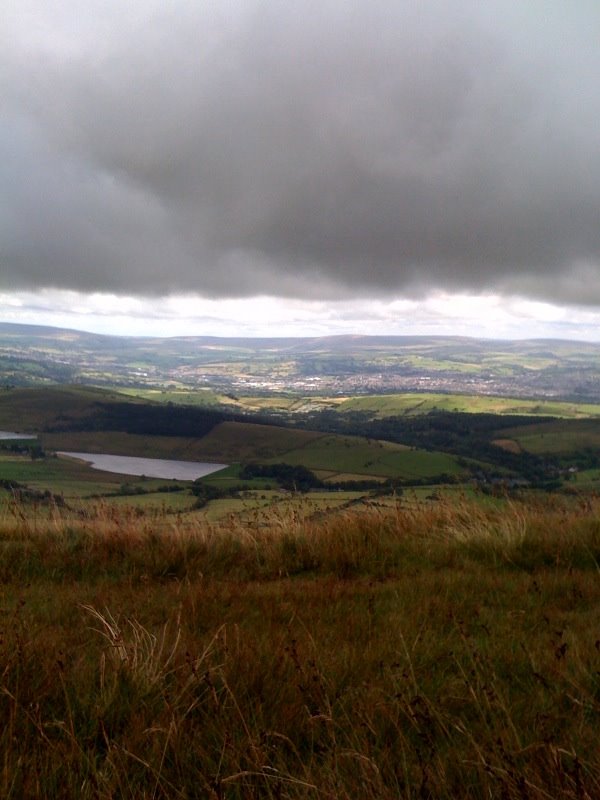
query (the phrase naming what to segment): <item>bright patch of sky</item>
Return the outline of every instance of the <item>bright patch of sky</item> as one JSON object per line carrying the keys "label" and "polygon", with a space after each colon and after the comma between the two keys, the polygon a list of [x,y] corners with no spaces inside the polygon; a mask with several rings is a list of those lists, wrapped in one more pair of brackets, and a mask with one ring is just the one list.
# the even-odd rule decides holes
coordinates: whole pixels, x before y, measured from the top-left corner
{"label": "bright patch of sky", "polygon": [[191,295],[176,295],[151,299],[133,296],[48,289],[44,290],[0,293],[0,321],[71,328],[104,334],[147,336],[320,336],[340,334],[401,335],[456,335],[503,339],[526,338],[557,338],[600,341],[600,311],[588,307],[564,306],[514,297],[436,292],[422,299],[388,299],[317,301],[261,296],[242,298],[214,299]]}

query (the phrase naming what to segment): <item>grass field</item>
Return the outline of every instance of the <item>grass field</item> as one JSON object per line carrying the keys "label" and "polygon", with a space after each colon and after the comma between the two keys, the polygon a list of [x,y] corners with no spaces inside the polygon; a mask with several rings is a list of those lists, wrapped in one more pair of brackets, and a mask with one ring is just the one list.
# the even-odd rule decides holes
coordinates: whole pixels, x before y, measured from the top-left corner
{"label": "grass field", "polygon": [[141,398],[155,402],[172,403],[183,405],[214,406],[223,405],[244,411],[259,412],[263,411],[288,413],[303,410],[314,410],[321,407],[331,407],[332,403],[331,399],[305,398],[294,395],[274,394],[269,396],[227,395],[216,393],[209,389],[193,391],[184,389],[174,390],[153,390],[131,389],[122,391],[129,396]]}
{"label": "grass field", "polygon": [[[0,455],[0,479],[16,481],[30,488],[42,491],[48,490],[54,494],[63,496],[66,501],[78,500],[95,495],[101,495],[119,492],[123,486],[138,486],[145,492],[156,498],[158,503],[168,502],[167,493],[157,491],[166,485],[177,485],[188,488],[190,483],[155,479],[143,479],[133,476],[105,472],[93,469],[82,462],[67,458],[50,458],[33,460],[28,457],[13,454],[7,455]],[[136,498],[136,502],[149,502],[145,499]],[[132,498],[120,497],[119,502]],[[188,493],[188,506],[192,500]]]}
{"label": "grass field", "polygon": [[225,403],[232,403],[231,399],[208,388],[196,391],[188,389],[169,390],[153,389],[124,389],[115,387],[115,391],[130,398],[138,398],[152,402],[171,403],[183,405],[202,406],[216,406]]}
{"label": "grass field", "polygon": [[51,458],[32,460],[27,456],[9,455],[0,455],[0,479],[13,480],[41,490],[47,489],[55,493],[71,497],[89,494],[95,492],[103,492],[118,488],[121,478],[113,474],[92,470],[88,467],[67,459],[57,458]]}
{"label": "grass field", "polygon": [[516,429],[503,431],[503,436],[509,437],[515,440],[523,449],[536,454],[567,454],[592,448],[600,448],[600,424],[595,419],[589,420],[574,420],[543,423],[523,426]]}
{"label": "grass field", "polygon": [[[316,514],[333,510],[366,496],[369,492],[325,491],[311,491],[309,495],[294,497],[288,492],[276,489],[272,479],[243,480],[239,477],[240,465],[233,465],[206,478],[205,482],[221,489],[242,487],[241,496],[211,500],[203,510],[191,512],[196,500],[189,490],[190,483],[112,474],[96,470],[81,462],[66,458],[33,459],[13,454],[0,456],[0,479],[13,480],[33,490],[48,491],[63,498],[69,507],[88,513],[101,496],[101,502],[111,507],[126,507],[140,511],[194,513],[214,522],[232,514],[248,520],[250,513],[262,508],[260,518],[254,515],[254,521],[262,524],[263,512],[300,505]],[[349,437],[324,437],[323,451],[311,449],[320,439],[306,445],[309,456],[319,464],[324,457],[334,463],[337,457],[349,460],[370,456],[382,459],[370,465],[371,473],[343,473],[333,469],[316,471],[321,479],[340,481],[364,480],[372,477],[378,469],[387,476],[397,474],[403,477],[420,477],[419,466],[424,474],[433,474],[448,464],[437,456],[391,445],[366,444]],[[163,491],[167,487],[180,486],[182,491]],[[7,496],[9,492],[0,490],[1,496]]]}
{"label": "grass field", "polygon": [[364,493],[348,491],[324,492],[312,491],[306,495],[291,495],[287,492],[270,490],[251,491],[239,498],[228,498],[211,501],[206,508],[193,514],[210,522],[214,522],[234,516],[241,524],[247,524],[253,527],[269,526],[279,517],[284,521],[292,514],[300,514],[305,517],[328,514],[339,510],[364,498]]}
{"label": "grass field", "polygon": [[600,469],[589,469],[587,470],[581,470],[572,476],[571,481],[571,487],[577,490],[582,490],[589,489],[597,492],[600,488]]}
{"label": "grass field", "polygon": [[350,472],[363,477],[382,477],[418,478],[446,473],[458,476],[460,471],[453,457],[446,454],[428,452],[386,442],[370,441],[356,437],[334,436],[327,435],[311,442],[302,448],[285,453],[284,458],[286,463],[303,465],[314,470],[328,471],[329,475],[344,474]]}
{"label": "grass field", "polygon": [[400,394],[357,397],[348,399],[336,406],[340,412],[361,411],[371,413],[376,417],[422,414],[435,410],[442,411],[454,411],[470,413],[484,413],[563,417],[567,418],[596,417],[600,416],[600,405],[536,400],[530,400],[470,395],[436,394],[411,394]]}
{"label": "grass field", "polygon": [[352,397],[326,397],[273,394],[260,396],[240,395],[235,397],[213,394],[209,390],[197,391],[180,390],[176,391],[140,390],[126,390],[130,396],[157,401],[196,405],[213,405],[222,403],[252,412],[269,411],[290,414],[299,414],[326,409],[334,409],[341,412],[362,411],[377,417],[424,414],[434,410],[470,413],[494,413],[503,415],[512,414],[527,416],[549,416],[565,418],[600,417],[600,404],[579,403],[490,396],[440,393],[403,393],[397,394],[363,395]]}
{"label": "grass field", "polygon": [[223,518],[214,526],[196,517],[141,515],[105,506],[95,516],[62,518],[55,510],[34,512],[10,502],[0,507],[0,754],[0,797],[93,800],[98,798],[356,800],[490,800],[593,800],[600,795],[598,611],[600,607],[598,501],[544,498],[543,502],[475,504],[463,500],[425,504],[402,502],[370,511],[345,511],[323,518],[293,505],[274,510],[264,526]]}
{"label": "grass field", "polygon": [[267,460],[273,458],[279,458],[292,449],[297,449],[323,437],[322,433],[272,426],[238,422],[222,422],[198,442],[198,447],[205,457],[223,461]]}
{"label": "grass field", "polygon": [[194,499],[187,490],[180,492],[151,492],[147,494],[115,496],[107,498],[103,498],[103,502],[112,507],[128,507],[142,510],[168,513],[179,512],[188,512],[193,505]]}

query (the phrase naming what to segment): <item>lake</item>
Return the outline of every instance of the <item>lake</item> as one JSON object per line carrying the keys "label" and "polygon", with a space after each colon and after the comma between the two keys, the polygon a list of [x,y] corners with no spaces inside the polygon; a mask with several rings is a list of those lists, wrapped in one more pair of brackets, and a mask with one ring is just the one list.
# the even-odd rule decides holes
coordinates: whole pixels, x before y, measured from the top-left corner
{"label": "lake", "polygon": [[0,440],[32,440],[37,439],[37,436],[28,434],[24,434],[13,432],[0,430]]}
{"label": "lake", "polygon": [[104,471],[121,474],[156,478],[192,481],[223,469],[229,465],[219,463],[197,462],[122,456],[107,454],[72,452],[61,451],[57,454],[86,461],[93,468]]}

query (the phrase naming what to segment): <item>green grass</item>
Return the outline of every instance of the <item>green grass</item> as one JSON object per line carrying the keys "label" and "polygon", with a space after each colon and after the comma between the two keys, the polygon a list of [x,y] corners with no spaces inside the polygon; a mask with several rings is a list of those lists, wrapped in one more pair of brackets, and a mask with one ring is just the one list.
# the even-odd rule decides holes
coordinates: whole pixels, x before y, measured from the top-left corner
{"label": "green grass", "polygon": [[2,455],[0,459],[0,479],[13,480],[31,487],[50,491],[67,496],[75,496],[97,492],[107,491],[119,485],[119,477],[114,475],[93,470],[85,465],[61,458],[50,458],[32,460],[28,457],[15,455]]}
{"label": "green grass", "polygon": [[600,405],[592,404],[549,401],[453,394],[408,393],[401,394],[355,397],[344,401],[338,407],[339,412],[360,411],[369,412],[378,417],[405,415],[424,414],[434,410],[443,411],[456,411],[470,413],[485,413],[564,417],[569,418],[600,416]]}
{"label": "green grass", "polygon": [[[141,479],[135,476],[121,475],[96,470],[81,462],[66,458],[49,458],[32,460],[28,457],[11,454],[12,455],[0,455],[0,479],[13,480],[30,488],[50,492],[61,495],[67,500],[73,500],[85,498],[95,494],[109,494],[118,492],[123,485],[140,487],[160,504],[169,493],[156,491],[162,486],[175,484],[189,489],[189,482],[175,482],[163,479]],[[188,504],[192,502],[188,493]]]}
{"label": "green grass", "polygon": [[420,355],[411,355],[403,359],[403,363],[425,370],[445,371],[449,370],[455,372],[477,374],[481,372],[481,364],[458,360],[451,360],[439,358],[432,358]]}
{"label": "green grass", "polygon": [[266,460],[279,457],[292,450],[324,437],[321,433],[274,426],[235,422],[224,422],[217,426],[200,441],[199,448],[206,457],[211,457],[215,460],[228,461]]}
{"label": "green grass", "polygon": [[278,506],[263,523],[220,520],[213,527],[192,514],[182,521],[127,509],[101,507],[95,515],[68,518],[7,504],[0,511],[0,719],[0,797],[53,799],[150,798],[386,800],[431,798],[437,800],[575,800],[600,797],[598,611],[600,607],[598,502],[546,498],[538,504],[414,503],[320,517],[298,505]]}
{"label": "green grass", "polygon": [[108,497],[104,500],[109,506],[126,507],[147,511],[151,510],[169,512],[186,512],[190,510],[194,503],[194,497],[187,491],[169,493],[163,492],[156,492],[145,494]]}
{"label": "green grass", "polygon": [[300,449],[289,451],[283,455],[286,463],[303,465],[314,470],[326,470],[332,472],[346,473],[350,472],[361,476],[415,478],[419,478],[446,473],[454,475],[459,474],[460,470],[452,456],[445,454],[416,450],[400,445],[384,442],[366,440],[359,437],[335,436],[326,435],[309,443]]}
{"label": "green grass", "polygon": [[140,389],[142,388],[129,389],[115,388],[120,394],[153,402],[172,403],[182,405],[203,406],[214,406],[222,404],[232,404],[232,400],[210,389],[197,390],[181,389],[177,390],[159,389]]}
{"label": "green grass", "polygon": [[525,450],[538,454],[550,454],[554,455],[574,453],[589,448],[600,448],[600,421],[592,420],[569,420],[528,425],[507,431],[503,431],[503,437],[512,438]]}
{"label": "green grass", "polygon": [[241,464],[233,464],[223,469],[209,475],[202,479],[203,483],[209,484],[221,489],[225,489],[233,487],[244,487],[250,489],[255,489],[270,488],[275,484],[274,480],[262,478],[244,479],[240,478]]}
{"label": "green grass", "polygon": [[[249,411],[271,411],[296,414],[324,409],[334,409],[343,413],[350,411],[363,411],[379,417],[428,413],[433,410],[478,413],[514,414],[528,416],[549,416],[567,418],[600,417],[600,404],[488,396],[439,393],[408,393],[358,396],[345,398],[273,394],[262,396],[239,395],[235,399],[206,390],[196,391],[182,389],[177,391],[132,389],[121,391],[132,396],[154,401],[196,405],[213,405],[221,403],[238,406]],[[440,368],[461,369],[468,372],[473,371],[473,365],[456,362],[444,362]],[[528,363],[527,368],[533,369],[542,368],[549,365]],[[482,369],[480,364],[476,370]]]}
{"label": "green grass", "polygon": [[290,514],[300,514],[304,516],[318,516],[332,513],[355,503],[365,501],[365,508],[368,503],[363,492],[343,491],[329,492],[312,491],[305,495],[293,495],[281,490],[261,490],[244,492],[240,498],[225,498],[212,501],[203,509],[198,512],[199,516],[210,522],[215,522],[228,517],[235,517],[240,524],[250,524],[254,526],[266,526],[271,524],[278,515],[285,521]]}
{"label": "green grass", "polygon": [[220,402],[237,405],[250,411],[274,411],[294,414],[323,409],[335,409],[341,412],[354,411],[370,412],[379,417],[428,413],[433,410],[478,413],[514,414],[528,416],[548,416],[570,418],[600,417],[600,404],[564,402],[559,401],[458,394],[424,393],[410,393],[358,396],[349,398],[288,396],[279,394],[259,397],[242,395],[234,399],[205,392],[182,391],[170,392],[130,390],[130,394],[148,399],[189,404],[212,404]]}

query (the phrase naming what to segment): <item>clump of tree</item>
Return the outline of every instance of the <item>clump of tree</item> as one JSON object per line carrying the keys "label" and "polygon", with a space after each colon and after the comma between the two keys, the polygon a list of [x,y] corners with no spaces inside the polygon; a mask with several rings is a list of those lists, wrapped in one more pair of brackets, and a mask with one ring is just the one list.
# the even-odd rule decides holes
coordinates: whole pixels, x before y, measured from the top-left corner
{"label": "clump of tree", "polygon": [[401,493],[402,487],[419,486],[435,484],[454,484],[460,479],[456,476],[445,473],[424,477],[402,478],[389,478],[383,481],[369,478],[354,480],[324,482],[305,466],[284,463],[270,464],[261,464],[251,463],[244,466],[239,474],[240,478],[246,480],[258,478],[270,478],[276,480],[280,487],[292,491],[304,492],[314,489],[329,491],[345,490],[350,491],[370,491],[379,495]]}
{"label": "clump of tree", "polygon": [[73,418],[66,416],[56,419],[52,425],[48,426],[47,430],[56,432],[63,431],[101,431],[105,430],[118,431],[133,434],[196,437],[204,436],[217,425],[230,417],[215,410],[184,406],[169,406],[127,402],[115,402],[113,403],[95,403],[91,413],[81,418]]}
{"label": "clump of tree", "polygon": [[0,449],[12,453],[22,455],[29,455],[32,460],[41,459],[46,457],[46,453],[41,445],[37,441],[32,443],[21,440],[5,440],[0,443]]}
{"label": "clump of tree", "polygon": [[79,417],[62,413],[44,428],[48,432],[81,431],[116,431],[134,434],[192,437],[201,437],[207,434],[217,425],[226,421],[253,422],[257,424],[274,424],[274,420],[266,416],[237,413],[204,407],[168,404],[133,402],[95,402],[89,412]]}
{"label": "clump of tree", "polygon": [[20,503],[30,503],[48,505],[53,505],[61,507],[67,507],[63,495],[52,493],[49,489],[41,490],[30,487],[13,479],[0,479],[0,487],[10,492],[15,500]]}
{"label": "clump of tree", "polygon": [[208,483],[204,483],[201,479],[197,479],[193,484],[191,488],[191,492],[196,498],[193,508],[200,509],[206,506],[210,501],[224,498],[239,497],[243,487],[239,486],[225,487],[227,488],[218,487]]}
{"label": "clump of tree", "polygon": [[273,478],[284,489],[291,491],[305,492],[311,489],[328,488],[310,469],[301,465],[292,465],[284,463],[268,464],[249,463],[243,467],[239,474],[240,478],[246,480],[257,478]]}

